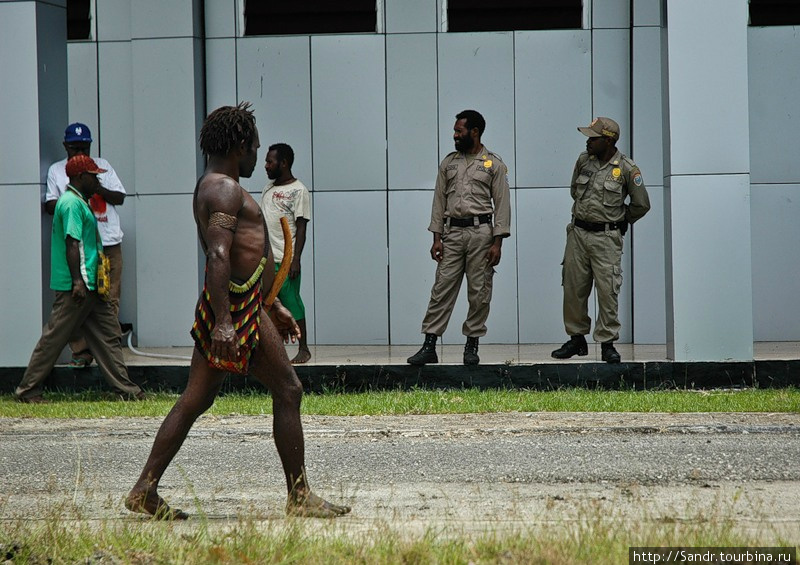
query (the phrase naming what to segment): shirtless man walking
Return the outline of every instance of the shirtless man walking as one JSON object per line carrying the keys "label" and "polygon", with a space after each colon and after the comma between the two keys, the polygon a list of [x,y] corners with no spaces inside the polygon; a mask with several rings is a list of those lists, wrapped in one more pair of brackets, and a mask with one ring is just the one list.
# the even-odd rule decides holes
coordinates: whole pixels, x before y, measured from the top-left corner
{"label": "shirtless man walking", "polygon": [[206,254],[206,285],[198,303],[192,333],[195,343],[187,386],[159,429],[144,469],[124,503],[129,510],[150,514],[162,519],[185,519],[189,516],[181,510],[170,508],[157,492],[161,477],[181,446],[196,419],[212,405],[228,371],[251,375],[269,388],[273,401],[274,438],[284,471],[288,488],[287,514],[330,518],[348,513],[351,508],[330,503],[312,493],[306,478],[304,458],[304,440],[300,415],[302,388],[281,341],[298,338],[299,328],[289,313],[277,300],[268,311],[263,302],[262,289],[268,292],[275,277],[272,255],[260,206],[238,183],[239,177],[249,177],[255,168],[260,142],[249,102],[215,109],[205,120],[200,135],[200,146],[207,158],[207,166],[195,189],[193,207],[200,241]]}

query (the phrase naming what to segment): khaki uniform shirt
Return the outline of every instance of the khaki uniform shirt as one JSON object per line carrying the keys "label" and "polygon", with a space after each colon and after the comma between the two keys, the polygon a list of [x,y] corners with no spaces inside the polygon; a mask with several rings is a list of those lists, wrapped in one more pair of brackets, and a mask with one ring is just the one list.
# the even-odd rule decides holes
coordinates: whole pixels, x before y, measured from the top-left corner
{"label": "khaki uniform shirt", "polygon": [[439,167],[432,208],[431,220],[428,230],[434,233],[444,233],[445,218],[466,218],[484,214],[494,214],[493,223],[493,236],[508,237],[510,233],[511,212],[510,207],[510,193],[507,176],[507,168],[500,157],[484,147],[474,157],[460,152],[452,152],[445,157]]}
{"label": "khaki uniform shirt", "polygon": [[[649,197],[638,166],[629,158],[617,151],[613,157],[606,163],[599,161],[596,156],[590,156],[585,152],[581,153],[574,168],[571,184],[571,195],[574,201],[572,212],[574,217],[584,221],[601,223],[616,222],[626,219],[631,224],[645,215],[650,208]],[[626,205],[625,200],[630,196],[630,203]]]}

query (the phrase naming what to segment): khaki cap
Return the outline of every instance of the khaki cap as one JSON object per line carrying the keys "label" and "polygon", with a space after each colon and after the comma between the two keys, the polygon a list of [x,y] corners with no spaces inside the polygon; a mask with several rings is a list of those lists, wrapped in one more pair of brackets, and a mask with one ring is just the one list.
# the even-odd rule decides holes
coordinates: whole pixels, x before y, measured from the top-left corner
{"label": "khaki cap", "polygon": [[611,119],[606,117],[596,117],[588,127],[577,127],[578,131],[589,137],[600,137],[604,136],[609,137],[615,140],[619,140],[620,130],[618,123]]}

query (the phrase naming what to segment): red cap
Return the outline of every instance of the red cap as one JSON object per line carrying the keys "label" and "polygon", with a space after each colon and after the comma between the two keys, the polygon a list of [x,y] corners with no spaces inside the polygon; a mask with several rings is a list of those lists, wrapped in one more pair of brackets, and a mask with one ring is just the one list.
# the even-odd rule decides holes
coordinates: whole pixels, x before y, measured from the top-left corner
{"label": "red cap", "polygon": [[66,165],[66,171],[68,178],[76,177],[85,172],[96,174],[105,173],[106,169],[99,168],[92,158],[83,154],[78,154],[69,159]]}

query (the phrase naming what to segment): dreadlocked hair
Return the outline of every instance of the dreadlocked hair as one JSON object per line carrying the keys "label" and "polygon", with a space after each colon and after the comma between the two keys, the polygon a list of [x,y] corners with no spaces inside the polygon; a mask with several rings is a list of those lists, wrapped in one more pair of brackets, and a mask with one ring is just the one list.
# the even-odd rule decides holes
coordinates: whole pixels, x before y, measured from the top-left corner
{"label": "dreadlocked hair", "polygon": [[243,143],[248,146],[252,143],[255,135],[255,117],[251,107],[251,103],[242,101],[236,106],[223,106],[210,113],[205,120],[201,129],[199,140],[200,147],[205,155],[226,155],[233,149]]}

